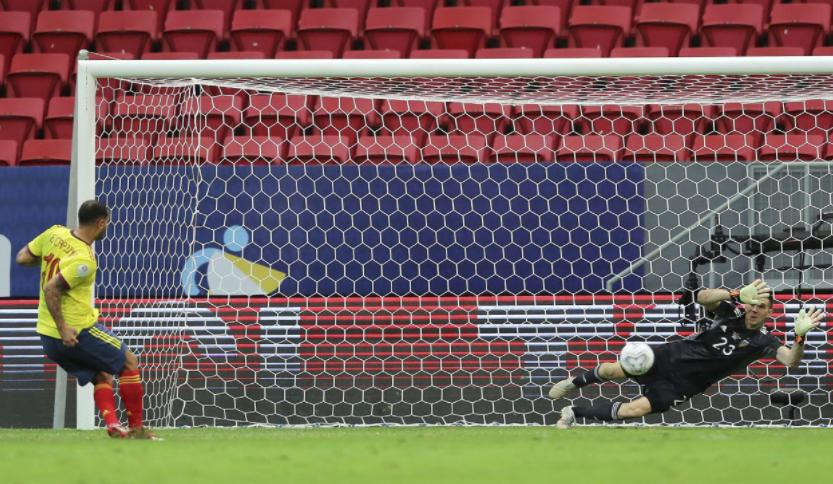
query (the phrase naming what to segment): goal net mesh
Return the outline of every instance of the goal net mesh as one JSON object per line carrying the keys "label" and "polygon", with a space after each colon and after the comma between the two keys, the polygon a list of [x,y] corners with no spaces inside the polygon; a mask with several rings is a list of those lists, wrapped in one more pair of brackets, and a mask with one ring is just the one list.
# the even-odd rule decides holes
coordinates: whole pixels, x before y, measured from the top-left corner
{"label": "goal net mesh", "polygon": [[[108,237],[98,243],[98,295],[103,318],[139,356],[145,381],[147,421],[152,426],[279,424],[553,424],[562,405],[605,398],[627,401],[640,393],[634,381],[587,387],[572,399],[552,402],[546,392],[553,382],[616,357],[626,340],[657,345],[696,333],[703,312],[688,298],[695,286],[736,288],[760,276],[779,294],[768,329],[789,345],[795,315],[801,305],[831,309],[833,196],[833,151],[828,141],[833,123],[833,76],[714,76],[672,76],[492,78],[98,79],[96,87],[96,193],[114,210]],[[641,422],[697,424],[831,424],[830,348],[825,330],[810,333],[804,363],[792,370],[765,358],[714,385],[701,396]],[[794,408],[773,403],[772,394],[797,391],[806,398]]]}

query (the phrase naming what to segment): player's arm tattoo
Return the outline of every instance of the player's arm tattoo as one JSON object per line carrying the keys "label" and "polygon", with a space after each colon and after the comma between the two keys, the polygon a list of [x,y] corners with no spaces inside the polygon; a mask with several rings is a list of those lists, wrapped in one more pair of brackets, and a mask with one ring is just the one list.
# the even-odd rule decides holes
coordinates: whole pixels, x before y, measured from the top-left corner
{"label": "player's arm tattoo", "polygon": [[69,286],[59,272],[48,282],[44,288],[44,297],[50,314],[55,322],[58,329],[61,330],[66,326],[63,316],[61,306],[61,296],[71,288]]}
{"label": "player's arm tattoo", "polygon": [[20,265],[27,266],[33,266],[37,265],[40,261],[39,257],[33,255],[29,249],[28,244],[19,250],[16,256],[16,263]]}

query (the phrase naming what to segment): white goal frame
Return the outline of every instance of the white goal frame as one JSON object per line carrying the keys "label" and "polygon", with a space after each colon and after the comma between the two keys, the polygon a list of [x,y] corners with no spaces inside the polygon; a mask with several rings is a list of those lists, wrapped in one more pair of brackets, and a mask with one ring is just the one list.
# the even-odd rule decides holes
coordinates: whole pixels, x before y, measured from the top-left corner
{"label": "white goal frame", "polygon": [[[95,197],[96,114],[95,105],[96,81],[101,78],[234,78],[267,77],[276,78],[415,77],[502,77],[600,76],[719,75],[813,74],[818,75],[833,75],[833,56],[801,57],[648,58],[562,59],[445,59],[413,60],[409,59],[291,60],[90,60],[87,51],[80,51],[77,64],[77,84],[67,221],[69,226],[76,226],[76,211],[82,201]],[[76,388],[76,428],[89,430],[95,426],[95,414],[91,386]],[[66,401],[66,375],[59,367],[56,385],[53,426],[57,428],[63,427]]]}

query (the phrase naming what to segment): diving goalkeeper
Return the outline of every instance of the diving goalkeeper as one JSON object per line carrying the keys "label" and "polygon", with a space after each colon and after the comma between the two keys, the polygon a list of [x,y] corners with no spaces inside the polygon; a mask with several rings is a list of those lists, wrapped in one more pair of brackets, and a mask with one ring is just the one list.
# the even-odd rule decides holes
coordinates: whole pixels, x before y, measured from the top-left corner
{"label": "diving goalkeeper", "polygon": [[654,347],[654,364],[648,372],[639,376],[629,376],[618,362],[602,364],[573,378],[568,378],[558,382],[548,391],[551,399],[561,398],[586,385],[612,380],[635,379],[642,387],[642,396],[629,402],[602,401],[588,406],[567,406],[562,409],[557,428],[569,428],[575,424],[577,416],[605,421],[640,417],[652,413],[661,413],[703,392],[714,383],[731,374],[743,369],[760,358],[774,357],[787,367],[796,367],[803,357],[805,337],[810,330],[817,329],[824,314],[818,309],[800,310],[795,321],[795,343],[790,347],[782,345],[778,338],[768,333],[763,324],[773,311],[769,288],[762,280],[757,280],[738,291],[729,291],[722,289],[701,289],[695,299],[709,311],[710,323],[705,330],[691,337]]}

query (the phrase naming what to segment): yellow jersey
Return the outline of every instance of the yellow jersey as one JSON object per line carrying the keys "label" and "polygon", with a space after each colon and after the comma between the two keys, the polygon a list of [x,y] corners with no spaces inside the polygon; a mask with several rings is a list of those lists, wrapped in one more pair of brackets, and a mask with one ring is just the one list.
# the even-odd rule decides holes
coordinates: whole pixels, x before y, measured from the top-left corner
{"label": "yellow jersey", "polygon": [[97,323],[99,313],[93,304],[93,289],[97,267],[96,260],[90,245],[73,235],[69,228],[59,225],[54,225],[40,234],[27,245],[28,249],[33,255],[41,258],[40,295],[38,313],[37,333],[56,338],[61,337],[46,304],[44,290],[45,284],[59,272],[70,288],[61,299],[62,314],[67,325],[80,331]]}

